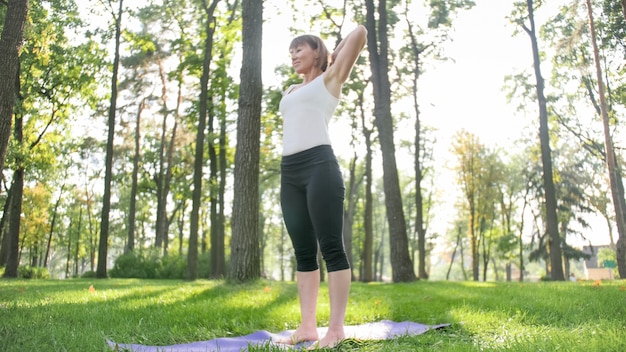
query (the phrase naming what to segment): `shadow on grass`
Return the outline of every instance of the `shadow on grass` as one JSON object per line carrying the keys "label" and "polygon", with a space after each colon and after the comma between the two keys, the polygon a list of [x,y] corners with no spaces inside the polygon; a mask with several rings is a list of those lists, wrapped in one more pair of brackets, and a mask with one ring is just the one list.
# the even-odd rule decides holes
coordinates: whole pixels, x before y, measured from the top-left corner
{"label": "shadow on grass", "polygon": [[[420,282],[395,284],[380,288],[389,307],[389,319],[399,321],[410,320],[429,324],[450,323],[450,327],[444,331],[412,337],[414,346],[420,346],[425,343],[444,344],[447,350],[467,350],[499,350],[536,351],[542,345],[548,350],[565,348],[571,351],[604,350],[617,350],[626,345],[623,338],[626,330],[626,322],[623,318],[626,314],[626,293],[623,284],[615,282],[599,283],[544,282],[531,283]],[[435,336],[438,341],[430,341]]]}
{"label": "shadow on grass", "polygon": [[[299,320],[296,284],[262,280],[245,284],[229,284],[223,281],[200,280],[193,282],[157,280],[116,280],[73,279],[62,281],[0,281],[0,351],[43,350],[73,350],[110,351],[105,338],[116,342],[162,346],[244,335],[260,330],[279,332],[296,326]],[[626,292],[619,283],[492,283],[419,281],[405,284],[356,283],[352,285],[346,323],[350,325],[384,320],[409,321],[431,325],[450,323],[450,327],[416,336],[401,337],[390,341],[373,342],[347,341],[342,350],[378,351],[429,350],[476,350],[483,349],[536,350],[540,345],[557,348],[577,343],[588,350],[602,350],[604,339],[614,346],[623,339],[626,311]],[[323,327],[328,314],[326,286],[320,292],[318,324]]]}

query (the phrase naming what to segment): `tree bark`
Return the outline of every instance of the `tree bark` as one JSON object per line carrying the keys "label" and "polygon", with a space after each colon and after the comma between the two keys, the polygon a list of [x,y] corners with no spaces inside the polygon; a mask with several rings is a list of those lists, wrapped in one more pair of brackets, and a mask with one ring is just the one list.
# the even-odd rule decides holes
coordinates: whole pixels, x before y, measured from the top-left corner
{"label": "tree bark", "polygon": [[7,227],[10,217],[10,209],[12,196],[12,192],[9,186],[7,195],[3,209],[2,217],[0,220],[0,236],[1,240],[0,245],[0,266],[6,266],[7,262],[8,252],[10,244],[10,238]]}
{"label": "tree bark", "polygon": [[561,243],[558,227],[557,208],[556,196],[553,175],[548,120],[547,104],[544,92],[544,80],[541,74],[540,63],[540,55],[537,40],[537,34],[534,19],[534,9],[533,0],[527,0],[527,5],[530,24],[530,28],[524,27],[531,40],[533,57],[533,61],[536,80],[536,91],[539,107],[540,123],[539,132],[541,148],[541,155],[543,167],[543,178],[546,214],[546,230],[549,239],[548,242],[551,269],[550,273],[553,280],[561,281],[565,280],[563,273]]}
{"label": "tree bark", "polygon": [[135,143],[135,147],[133,160],[132,179],[128,219],[128,231],[125,252],[134,252],[135,237],[135,233],[136,225],[135,227],[136,211],[136,199],[138,191],[138,183],[139,163],[141,150],[140,145],[141,133],[140,135],[141,114],[145,106],[146,98],[143,98],[139,105],[136,117]]}
{"label": "tree bark", "polygon": [[[19,256],[19,243],[22,207],[23,191],[25,169],[21,166],[24,160],[17,160],[16,164],[19,165],[13,174],[13,178],[11,188],[11,208],[9,216],[9,231],[6,236],[9,236],[8,243],[7,263],[4,275],[5,278],[18,278]],[[17,117],[15,127],[15,140],[21,145],[23,142],[23,121],[22,117]]]}
{"label": "tree bark", "polygon": [[[365,206],[363,218],[365,237],[363,245],[363,275],[360,281],[367,282],[375,280],[375,275],[373,259],[373,240],[374,236],[373,229],[373,202],[372,189],[373,185],[372,166],[372,136],[373,130],[367,127],[365,123],[365,113],[361,107],[361,116],[363,133],[365,140],[366,151],[365,162]],[[363,93],[359,93],[359,106],[363,107]]]}
{"label": "tree bark", "polygon": [[[389,224],[390,260],[392,268],[392,281],[397,282],[408,282],[416,279],[408,248],[407,230],[400,189],[395,152],[393,124],[391,112],[391,93],[388,73],[389,69],[388,55],[387,20],[386,0],[380,0],[376,11],[373,0],[366,0],[366,7],[367,11],[366,18],[366,27],[368,31],[368,49],[372,74],[372,79],[374,95],[374,114],[382,151],[383,169],[383,180],[387,218]],[[378,23],[376,19],[376,12],[378,16]]]}
{"label": "tree bark", "polygon": [[80,245],[81,241],[82,225],[82,214],[83,208],[81,207],[79,211],[77,230],[76,233],[77,233],[76,244],[74,254],[75,252],[74,259],[74,277],[78,277],[79,273],[79,265]]}
{"label": "tree bark", "polygon": [[262,90],[262,42],[263,4],[262,0],[249,0],[243,2],[242,12],[243,16],[243,59],[240,73],[241,81],[239,101],[239,114],[237,124],[237,148],[235,156],[234,183],[236,187],[234,192],[233,205],[231,251],[230,268],[228,278],[235,281],[250,281],[260,277],[260,249],[258,228],[259,216],[259,191],[260,125]]}
{"label": "tree bark", "polygon": [[[622,279],[626,279],[626,203],[624,199],[624,190],[621,181],[621,174],[616,161],[612,138],[609,123],[609,117],[604,84],[597,43],[596,40],[596,34],[591,1],[587,0],[587,6],[593,51],[596,71],[599,96],[605,141],[605,152],[611,192],[615,213],[615,217],[618,233],[618,239],[616,243],[616,255],[618,271]],[[622,0],[622,5],[625,9],[626,0]]]}
{"label": "tree bark", "polygon": [[63,183],[60,189],[59,196],[55,204],[52,216],[49,233],[44,256],[43,267],[48,267],[48,262],[50,254],[51,247],[54,230],[58,213],[58,209],[61,203],[62,198],[65,187],[65,183]]}
{"label": "tree bark", "polygon": [[350,266],[351,276],[351,280],[355,279],[353,268],[355,267],[352,254],[353,248],[353,231],[354,217],[356,212],[357,198],[357,191],[360,185],[360,179],[357,181],[356,170],[357,157],[356,152],[350,162],[349,177],[347,199],[347,207],[344,212],[344,225],[343,234],[345,249]]}
{"label": "tree bark", "polygon": [[204,150],[205,132],[207,120],[208,98],[208,89],[210,66],[212,59],[213,35],[215,30],[214,23],[214,12],[219,0],[213,0],[213,2],[207,7],[205,2],[206,19],[203,67],[200,83],[201,87],[201,91],[199,99],[199,107],[197,133],[195,151],[193,183],[194,187],[192,197],[192,212],[190,218],[190,231],[188,249],[188,261],[186,277],[187,280],[193,280],[197,279],[198,273],[198,237],[200,217],[200,208],[201,204],[204,157]]}
{"label": "tree bark", "polygon": [[123,8],[123,0],[119,0],[119,8],[116,16],[114,16],[115,20],[115,49],[111,87],[111,95],[108,116],[108,131],[105,162],[105,180],[101,218],[100,234],[98,250],[98,254],[96,274],[96,278],[107,278],[108,243],[109,227],[109,217],[111,205],[111,193],[112,173],[114,146],[116,112],[118,89],[117,85],[120,60],[120,49],[121,27]]}
{"label": "tree bark", "polygon": [[420,57],[421,53],[411,23],[407,17],[407,22],[411,44],[411,48],[415,62],[415,65],[413,69],[412,86],[413,107],[415,115],[415,130],[414,145],[415,151],[414,162],[415,184],[415,197],[416,211],[415,215],[418,251],[418,277],[421,279],[428,279],[428,274],[425,268],[426,262],[426,231],[424,217],[424,208],[422,190],[422,183],[424,176],[424,172],[422,167],[424,156],[422,147],[423,143],[422,138],[422,127],[420,117],[420,112],[417,93],[417,86],[420,73]]}
{"label": "tree bark", "polygon": [[[169,181],[168,176],[171,171],[170,151],[173,146],[175,131],[177,122],[175,119],[174,132],[168,148],[167,133],[167,123],[169,115],[169,110],[167,104],[167,81],[165,69],[161,58],[158,58],[159,75],[161,83],[161,96],[162,112],[161,135],[159,147],[159,161],[157,173],[155,177],[156,185],[157,205],[157,209],[155,229],[155,248],[163,250],[163,255],[167,255],[167,245],[166,247],[168,232],[167,202],[169,191]],[[178,102],[176,111],[178,111]]]}
{"label": "tree bark", "polygon": [[29,8],[29,4],[28,0],[10,0],[7,4],[7,8],[5,20],[0,40],[0,86],[0,174],[3,172],[8,143],[11,133],[11,128],[16,97],[19,93],[19,52],[22,46],[24,26],[27,19]]}

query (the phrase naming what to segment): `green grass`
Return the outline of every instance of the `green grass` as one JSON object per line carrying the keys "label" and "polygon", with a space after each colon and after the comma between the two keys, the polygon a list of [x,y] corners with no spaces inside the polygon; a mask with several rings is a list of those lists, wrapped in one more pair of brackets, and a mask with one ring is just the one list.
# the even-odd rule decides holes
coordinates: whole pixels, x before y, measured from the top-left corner
{"label": "green grass", "polygon": [[[47,280],[0,280],[0,351],[110,351],[105,339],[118,342],[152,345],[168,345],[207,340],[218,337],[239,336],[262,330],[277,332],[295,328],[300,320],[296,283],[263,281],[240,285],[231,285],[221,281],[206,281],[110,280],[78,279],[61,281]],[[591,282],[489,283],[420,281],[408,284],[353,283],[345,324],[352,325],[382,320],[411,321],[427,324],[451,323],[449,328],[428,332],[422,335],[377,342],[346,340],[336,350],[352,351],[626,351],[626,290],[623,281],[595,283]],[[321,289],[318,311],[318,324],[325,327],[328,322],[327,289]],[[253,351],[271,351],[268,346],[249,349]]]}

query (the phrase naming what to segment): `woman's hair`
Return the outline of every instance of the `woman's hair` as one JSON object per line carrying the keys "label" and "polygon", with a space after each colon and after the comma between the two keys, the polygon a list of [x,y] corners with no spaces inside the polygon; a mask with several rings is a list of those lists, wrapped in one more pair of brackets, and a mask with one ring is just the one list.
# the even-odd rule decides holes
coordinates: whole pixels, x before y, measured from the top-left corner
{"label": "woman's hair", "polygon": [[316,61],[316,67],[320,68],[324,72],[328,67],[330,63],[330,54],[323,41],[318,37],[314,35],[307,35],[309,34],[299,36],[293,39],[289,47],[290,50],[293,49],[302,44],[306,44],[310,46],[313,50],[319,50],[319,57]]}

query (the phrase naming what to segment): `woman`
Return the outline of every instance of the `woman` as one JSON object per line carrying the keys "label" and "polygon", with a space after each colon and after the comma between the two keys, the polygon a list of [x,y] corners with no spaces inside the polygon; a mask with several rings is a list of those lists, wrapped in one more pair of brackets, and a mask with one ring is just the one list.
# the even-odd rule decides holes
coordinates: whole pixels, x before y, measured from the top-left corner
{"label": "woman", "polygon": [[283,156],[281,164],[281,202],[283,217],[293,245],[297,263],[297,280],[301,312],[301,324],[290,338],[280,342],[294,344],[305,341],[317,341],[316,305],[320,281],[319,266],[317,260],[318,243],[327,267],[330,304],[330,319],[327,333],[319,342],[319,347],[333,347],[345,337],[344,323],[351,278],[350,268],[344,248],[342,233],[343,221],[343,204],[345,189],[340,169],[331,146],[328,130],[328,123],[338,104],[342,88],[365,44],[367,31],[364,26],[359,26],[342,40],[331,56],[320,38],[310,35],[304,35],[293,39],[289,49],[294,70],[303,78],[302,83],[290,87],[286,90],[280,103],[280,111],[284,121],[283,136]]}

